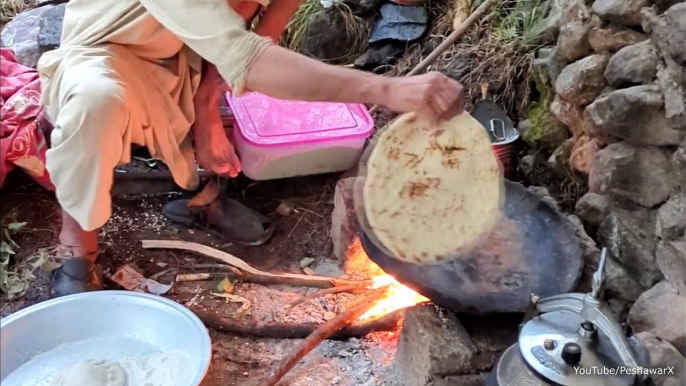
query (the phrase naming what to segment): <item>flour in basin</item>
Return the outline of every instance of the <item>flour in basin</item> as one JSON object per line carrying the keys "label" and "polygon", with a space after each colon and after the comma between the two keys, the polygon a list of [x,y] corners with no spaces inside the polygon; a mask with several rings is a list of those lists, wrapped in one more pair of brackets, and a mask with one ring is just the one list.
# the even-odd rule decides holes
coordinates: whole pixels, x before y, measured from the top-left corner
{"label": "flour in basin", "polygon": [[86,360],[65,368],[53,379],[51,386],[188,386],[190,382],[191,370],[191,358],[184,351],[169,351],[141,356],[129,357],[119,361],[99,360]]}

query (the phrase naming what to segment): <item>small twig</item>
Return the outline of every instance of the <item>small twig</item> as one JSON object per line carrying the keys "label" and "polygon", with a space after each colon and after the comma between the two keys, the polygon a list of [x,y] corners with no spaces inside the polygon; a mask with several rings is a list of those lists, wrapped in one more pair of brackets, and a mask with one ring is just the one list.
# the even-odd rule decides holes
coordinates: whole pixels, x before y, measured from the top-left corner
{"label": "small twig", "polygon": [[305,217],[306,213],[303,213],[298,220],[287,236],[284,243],[284,249],[288,250],[288,246],[290,242],[290,239],[292,235],[303,219]]}
{"label": "small twig", "polygon": [[212,273],[194,273],[192,274],[180,274],[176,276],[175,281],[178,282],[182,282],[203,281],[209,280],[226,277],[225,275]]}
{"label": "small twig", "polygon": [[261,284],[285,285],[324,288],[335,287],[345,285],[359,284],[361,281],[355,281],[332,278],[323,276],[294,274],[289,273],[275,274],[259,270],[251,266],[244,261],[231,254],[200,244],[196,243],[174,240],[143,240],[142,245],[144,249],[179,249],[194,252],[223,262],[239,270],[241,279],[246,282]]}
{"label": "small twig", "polygon": [[388,291],[389,285],[387,285],[377,289],[371,290],[369,294],[350,308],[317,328],[313,333],[303,340],[297,348],[281,361],[268,377],[260,382],[260,386],[274,386],[305,356],[331,335],[349,325],[373,307],[378,299]]}
{"label": "small twig", "polygon": [[169,273],[174,272],[178,269],[174,268],[169,268],[165,270],[164,270],[150,276],[148,279],[155,280]]}
{"label": "small twig", "polygon": [[317,298],[327,294],[332,294],[344,292],[353,292],[356,290],[361,290],[369,287],[373,285],[373,281],[366,281],[359,284],[340,286],[321,290],[309,295],[304,296],[288,304],[285,312],[289,312],[293,308],[301,304],[306,302]]}

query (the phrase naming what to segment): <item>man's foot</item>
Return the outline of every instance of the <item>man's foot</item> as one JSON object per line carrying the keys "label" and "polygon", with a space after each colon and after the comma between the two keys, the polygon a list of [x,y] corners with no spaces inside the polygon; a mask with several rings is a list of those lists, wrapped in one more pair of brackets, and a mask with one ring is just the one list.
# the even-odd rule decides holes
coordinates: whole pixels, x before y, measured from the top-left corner
{"label": "man's foot", "polygon": [[97,258],[97,252],[91,255],[78,257],[69,249],[59,246],[56,258],[61,265],[54,273],[51,291],[51,298],[59,297],[84,292],[103,290],[103,283],[102,270],[100,266],[94,262]]}
{"label": "man's foot", "polygon": [[236,178],[241,170],[241,165],[233,146],[229,141],[225,131],[221,123],[221,119],[218,114],[216,118],[205,117],[196,119],[194,133],[196,158],[199,166],[204,169],[209,170],[217,174]]}
{"label": "man's foot", "polygon": [[98,256],[98,237],[97,230],[91,231],[85,231],[80,226],[70,215],[62,211],[62,227],[59,238],[61,245],[57,248],[56,259],[61,265],[54,273],[51,291],[51,297],[58,297],[83,292],[103,289],[103,284],[101,268],[95,262]]}

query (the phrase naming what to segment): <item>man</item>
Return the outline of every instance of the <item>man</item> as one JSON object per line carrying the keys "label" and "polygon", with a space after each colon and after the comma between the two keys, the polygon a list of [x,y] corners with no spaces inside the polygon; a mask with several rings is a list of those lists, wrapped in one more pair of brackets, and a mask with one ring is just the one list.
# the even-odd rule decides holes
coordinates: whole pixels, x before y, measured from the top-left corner
{"label": "man", "polygon": [[234,177],[240,172],[240,163],[223,129],[218,111],[220,93],[218,85],[224,83],[237,95],[249,90],[282,99],[383,105],[396,112],[414,112],[430,120],[447,119],[460,112],[464,103],[461,84],[437,73],[395,79],[325,64],[289,51],[274,44],[291,14],[298,7],[294,0],[274,0],[272,6],[284,10],[269,17],[269,9],[257,31],[266,37],[246,30],[246,21],[254,16],[255,4],[236,1],[230,5],[226,0],[73,0],[68,3],[64,19],[62,47],[43,56],[38,66],[43,89],[42,102],[55,128],[51,135],[51,148],[46,155],[46,164],[63,212],[58,259],[63,262],[53,281],[53,296],[102,289],[102,283],[96,261],[98,253],[98,230],[111,216],[111,190],[115,166],[130,161],[132,144],[145,146],[152,156],[168,164],[176,184],[185,189],[194,190],[199,182],[195,161],[203,168]]}

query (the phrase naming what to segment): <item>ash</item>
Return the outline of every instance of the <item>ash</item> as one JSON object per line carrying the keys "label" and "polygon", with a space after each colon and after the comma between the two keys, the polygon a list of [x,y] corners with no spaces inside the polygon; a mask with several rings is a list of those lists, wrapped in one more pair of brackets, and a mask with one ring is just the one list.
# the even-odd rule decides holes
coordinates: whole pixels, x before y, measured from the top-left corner
{"label": "ash", "polygon": [[[324,341],[310,353],[284,377],[280,385],[297,386],[365,386],[394,385],[390,378],[390,365],[397,346],[397,337],[395,333],[374,333],[363,339],[350,339],[346,341]],[[268,375],[273,367],[299,345],[300,340],[252,339],[248,337],[229,336],[225,334],[214,334],[212,338],[213,342],[213,355],[215,362],[211,367],[208,376],[200,386],[222,386],[227,385],[248,386],[257,385],[261,379]],[[219,363],[226,363],[223,370]],[[235,375],[232,379],[227,373]]]}

